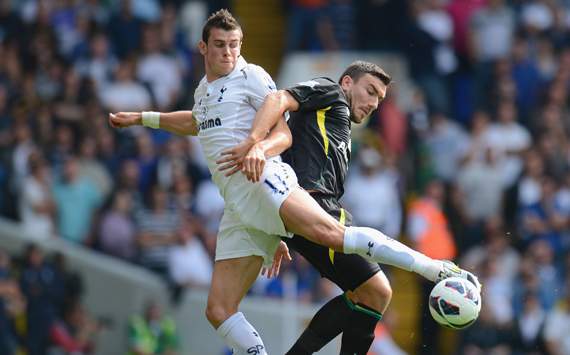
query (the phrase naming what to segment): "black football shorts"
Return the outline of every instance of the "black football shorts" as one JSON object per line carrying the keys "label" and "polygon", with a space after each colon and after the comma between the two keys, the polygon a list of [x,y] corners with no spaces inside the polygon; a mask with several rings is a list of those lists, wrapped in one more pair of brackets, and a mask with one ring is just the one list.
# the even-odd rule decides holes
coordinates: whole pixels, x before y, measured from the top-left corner
{"label": "black football shorts", "polygon": [[[379,265],[368,261],[359,255],[355,254],[346,254],[333,251],[333,250],[310,241],[300,236],[296,235],[292,238],[283,238],[289,247],[297,252],[307,259],[322,275],[333,282],[345,291],[353,291],[381,270]],[[348,211],[344,210],[338,202],[336,198],[332,197],[321,196],[317,194],[311,194],[323,209],[342,223],[347,226],[352,226],[352,217]]]}

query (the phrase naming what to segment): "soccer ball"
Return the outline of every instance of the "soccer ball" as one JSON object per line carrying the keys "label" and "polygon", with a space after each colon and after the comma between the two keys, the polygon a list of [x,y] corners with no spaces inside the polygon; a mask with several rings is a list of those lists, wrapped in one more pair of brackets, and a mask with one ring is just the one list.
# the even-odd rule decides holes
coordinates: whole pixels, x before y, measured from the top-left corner
{"label": "soccer ball", "polygon": [[462,329],[471,325],[478,317],[481,307],[481,298],[480,293],[476,286],[471,282],[465,279],[457,277],[452,277],[443,280],[437,283],[432,290],[429,297],[429,309],[432,316],[438,323],[444,326],[455,329]]}

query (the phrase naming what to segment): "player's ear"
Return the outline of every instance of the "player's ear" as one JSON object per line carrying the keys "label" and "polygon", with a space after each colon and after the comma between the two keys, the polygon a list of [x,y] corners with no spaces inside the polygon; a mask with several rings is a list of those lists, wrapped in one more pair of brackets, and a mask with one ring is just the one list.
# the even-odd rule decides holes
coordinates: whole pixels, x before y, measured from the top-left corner
{"label": "player's ear", "polygon": [[198,48],[201,55],[205,55],[207,52],[207,43],[202,40],[201,39],[198,43]]}
{"label": "player's ear", "polygon": [[353,82],[353,79],[348,75],[346,75],[341,78],[341,87],[344,89],[348,89],[352,86]]}

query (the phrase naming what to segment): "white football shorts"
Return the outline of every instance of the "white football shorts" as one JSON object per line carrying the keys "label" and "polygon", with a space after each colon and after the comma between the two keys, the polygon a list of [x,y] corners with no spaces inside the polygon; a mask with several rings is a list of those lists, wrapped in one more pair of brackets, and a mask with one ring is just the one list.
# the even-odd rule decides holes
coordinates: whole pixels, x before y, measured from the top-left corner
{"label": "white football shorts", "polygon": [[285,163],[268,159],[265,165],[264,170],[259,182],[255,183],[248,182],[244,174],[238,173],[233,175],[223,192],[225,203],[224,215],[221,220],[216,249],[216,260],[220,260],[254,255],[263,256],[265,265],[271,264],[276,249],[280,241],[281,236],[292,237],[291,233],[287,232],[279,214],[280,206],[294,189],[299,188],[297,178],[291,167]]}

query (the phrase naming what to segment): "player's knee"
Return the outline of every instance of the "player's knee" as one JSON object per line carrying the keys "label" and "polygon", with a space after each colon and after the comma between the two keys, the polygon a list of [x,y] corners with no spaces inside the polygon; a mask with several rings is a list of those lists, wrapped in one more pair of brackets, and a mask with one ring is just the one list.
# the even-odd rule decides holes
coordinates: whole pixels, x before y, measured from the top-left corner
{"label": "player's knee", "polygon": [[387,304],[390,302],[392,297],[393,291],[389,282],[381,282],[376,288],[376,292],[379,298],[381,299]]}
{"label": "player's knee", "polygon": [[374,282],[371,283],[369,292],[373,293],[375,299],[378,299],[382,303],[387,305],[391,300],[393,291],[389,282],[387,278],[378,276],[374,278]]}
{"label": "player's knee", "polygon": [[209,303],[206,308],[205,313],[206,317],[211,324],[215,327],[217,327],[221,324],[232,315],[232,311],[227,308],[217,304],[211,304]]}
{"label": "player's knee", "polygon": [[391,300],[393,291],[387,278],[383,277],[379,273],[355,290],[356,295],[360,302],[382,313],[386,310]]}

